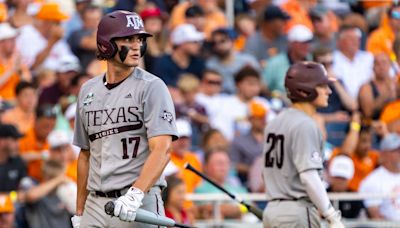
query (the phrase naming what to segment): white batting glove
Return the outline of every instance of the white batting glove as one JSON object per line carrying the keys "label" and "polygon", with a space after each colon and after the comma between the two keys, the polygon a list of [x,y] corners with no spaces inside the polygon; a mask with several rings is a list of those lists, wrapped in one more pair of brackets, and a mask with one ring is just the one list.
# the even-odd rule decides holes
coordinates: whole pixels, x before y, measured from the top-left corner
{"label": "white batting glove", "polygon": [[328,222],[329,224],[329,228],[345,228],[345,227],[341,221],[341,213],[340,211],[336,211],[332,206],[327,212],[325,216],[324,216]]}
{"label": "white batting glove", "polygon": [[136,216],[136,212],[138,208],[142,205],[142,200],[144,196],[144,194],[140,189],[133,187],[131,187],[126,194],[118,198],[114,203],[115,204],[114,211],[114,215],[119,217],[120,220],[130,222],[134,221]]}
{"label": "white batting glove", "polygon": [[73,228],[79,228],[80,226],[80,224],[82,216],[74,215],[71,219],[72,224]]}

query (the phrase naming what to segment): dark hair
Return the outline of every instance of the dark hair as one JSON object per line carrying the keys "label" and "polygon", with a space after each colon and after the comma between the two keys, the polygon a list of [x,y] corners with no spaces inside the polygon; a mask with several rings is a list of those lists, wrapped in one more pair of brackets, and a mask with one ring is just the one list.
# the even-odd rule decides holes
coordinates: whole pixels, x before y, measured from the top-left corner
{"label": "dark hair", "polygon": [[36,112],[36,118],[38,119],[43,117],[48,118],[56,118],[57,114],[55,109],[54,106],[53,106],[49,104],[45,104],[37,107]]}
{"label": "dark hair", "polygon": [[240,82],[249,77],[252,77],[257,79],[260,80],[260,76],[259,72],[252,67],[253,66],[247,65],[240,70],[240,71],[235,74],[234,79],[236,84],[240,83]]}
{"label": "dark hair", "polygon": [[190,7],[185,11],[185,17],[190,18],[201,16],[204,16],[205,14],[203,10],[200,6],[196,5],[194,5]]}
{"label": "dark hair", "polygon": [[184,183],[182,179],[172,175],[173,176],[170,176],[166,177],[167,184],[167,188],[165,188],[162,192],[161,197],[162,195],[162,199],[166,205],[167,203],[168,205],[169,195],[170,195],[172,190],[177,186]]}
{"label": "dark hair", "polygon": [[16,85],[15,89],[15,93],[17,96],[25,89],[30,88],[36,90],[37,88],[35,84],[27,81],[21,81]]}
{"label": "dark hair", "polygon": [[319,47],[315,49],[312,53],[313,61],[317,62],[317,59],[322,56],[326,56],[325,55],[333,53],[332,49],[331,49],[327,47]]}
{"label": "dark hair", "polygon": [[220,148],[214,148],[216,149],[212,149],[208,151],[204,154],[204,164],[208,164],[208,163],[213,155],[219,153],[223,153],[227,155],[228,155],[228,152],[227,151]]}

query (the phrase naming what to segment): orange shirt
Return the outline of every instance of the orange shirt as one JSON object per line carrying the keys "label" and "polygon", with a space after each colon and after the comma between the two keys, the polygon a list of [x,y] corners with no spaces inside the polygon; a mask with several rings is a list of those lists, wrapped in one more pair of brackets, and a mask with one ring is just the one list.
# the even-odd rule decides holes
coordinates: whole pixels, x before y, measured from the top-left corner
{"label": "orange shirt", "polygon": [[0,5],[0,22],[5,22],[7,20],[8,16],[8,12],[7,7],[5,3],[1,2]]}
{"label": "orange shirt", "polygon": [[363,1],[361,2],[364,9],[369,9],[375,7],[388,7],[392,5],[393,1],[394,0],[370,0],[366,1]]}
{"label": "orange shirt", "polygon": [[[379,160],[379,155],[378,151],[370,150],[365,158],[361,159],[355,155],[353,154],[351,157],[353,161],[354,165],[354,174],[352,179],[350,180],[348,188],[352,191],[356,192],[362,180],[376,168],[378,164]],[[335,148],[333,151],[331,159],[335,156],[339,154],[340,150],[339,148]]]}
{"label": "orange shirt", "polygon": [[[395,121],[400,121],[400,99],[396,99],[398,100],[392,102],[388,104],[384,107],[380,117],[380,120],[386,123],[386,124],[390,124]],[[395,131],[400,134],[400,125]]]}
{"label": "orange shirt", "polygon": [[2,116],[2,122],[10,124],[12,124],[17,127],[17,128],[21,133],[25,134],[29,129],[33,128],[34,123],[35,119],[35,113],[27,113],[17,106],[11,110],[7,110]]}
{"label": "orange shirt", "polygon": [[[204,32],[207,39],[210,38],[211,33],[215,30],[222,27],[227,27],[228,23],[224,13],[219,10],[210,13],[206,13],[205,18]],[[188,1],[182,3],[175,6],[171,14],[170,21],[170,28],[173,29],[179,25],[184,24],[185,22],[185,13],[187,9],[191,6],[191,3]]]}
{"label": "orange shirt", "polygon": [[370,34],[367,41],[367,50],[373,54],[386,53],[391,59],[395,56],[393,50],[393,43],[395,39],[395,35],[390,26],[386,23],[382,23],[382,25],[377,29]]}
{"label": "orange shirt", "polygon": [[[17,72],[12,72],[11,74],[4,84],[0,84],[0,97],[1,97],[6,100],[13,101],[15,98],[15,88],[18,83],[19,83],[21,77],[22,78],[29,80],[31,77],[29,70],[25,66],[21,66],[19,71]],[[11,58],[6,60],[0,61],[0,81],[1,81],[3,77],[8,77],[8,73],[10,69],[14,68],[15,64],[14,57]]]}
{"label": "orange shirt", "polygon": [[184,182],[186,186],[186,192],[189,193],[193,193],[198,184],[201,182],[201,177],[200,177],[189,170],[184,169],[184,166],[187,162],[193,166],[193,167],[201,172],[202,168],[201,162],[198,159],[194,153],[190,152],[186,152],[183,157],[180,157],[173,153],[171,153],[171,160],[179,169],[179,175],[182,179]]}
{"label": "orange shirt", "polygon": [[[19,144],[20,153],[22,154],[31,153],[38,153],[38,154],[42,153],[42,151],[48,150],[49,146],[47,142],[38,142],[34,131],[33,128],[31,128],[20,141]],[[42,180],[41,170],[42,164],[42,160],[33,160],[35,161],[30,161],[28,164],[28,175],[40,181]]]}
{"label": "orange shirt", "polygon": [[73,180],[75,182],[77,182],[77,159],[74,160],[70,163],[67,165],[66,170],[66,176],[67,176]]}

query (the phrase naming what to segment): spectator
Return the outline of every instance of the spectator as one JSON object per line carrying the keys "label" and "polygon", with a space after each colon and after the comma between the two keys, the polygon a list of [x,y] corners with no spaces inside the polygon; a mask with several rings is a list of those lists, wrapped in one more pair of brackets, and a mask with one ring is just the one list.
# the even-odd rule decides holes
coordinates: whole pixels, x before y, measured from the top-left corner
{"label": "spectator", "polygon": [[168,45],[168,40],[163,27],[164,25],[160,9],[158,8],[147,8],[140,13],[141,18],[142,18],[144,23],[144,27],[146,31],[153,35],[153,37],[147,40],[147,48],[146,55],[144,55],[144,59],[145,69],[149,70],[153,69],[153,65],[156,58],[160,57],[165,54],[168,48],[167,43]]}
{"label": "spectator", "polygon": [[[397,99],[394,101],[388,104],[384,107],[380,117],[380,120],[384,122],[388,127],[389,132],[394,132],[400,134],[400,94],[398,91]],[[400,83],[396,86],[400,88]]]}
{"label": "spectator", "polygon": [[47,138],[50,132],[54,129],[56,121],[56,113],[53,107],[48,105],[44,106],[39,106],[36,111],[36,120],[33,128],[31,128],[19,142],[19,147],[21,156],[27,164],[28,168],[28,175],[38,181],[42,180],[41,173],[41,166],[43,160],[47,160],[49,155],[48,153],[49,145],[47,141]]}
{"label": "spectator", "polygon": [[4,124],[0,124],[0,179],[2,180],[0,183],[0,192],[9,192],[18,190],[21,179],[25,177],[27,173],[26,167],[23,161],[18,155],[18,139],[23,136],[18,131],[13,125]]}
{"label": "spectator", "polygon": [[[247,134],[250,130],[250,124],[247,118],[248,114],[248,108],[251,101],[256,101],[263,104],[266,109],[269,110],[269,102],[264,98],[258,97],[261,90],[261,79],[258,71],[249,66],[246,66],[235,75],[236,94],[231,95],[225,99],[215,119],[215,126],[213,126],[222,132],[226,138],[230,141],[236,136],[242,134]],[[266,118],[273,118],[274,113],[269,112]]]}
{"label": "spectator", "polygon": [[338,33],[337,48],[339,49],[334,52],[333,67],[333,71],[338,79],[342,80],[346,90],[350,95],[354,99],[356,99],[361,85],[368,81],[372,78],[373,62],[373,56],[368,52],[360,50],[360,46],[361,32],[357,27],[349,26],[344,26],[340,28]]}
{"label": "spectator", "polygon": [[228,150],[229,146],[229,142],[228,141],[220,131],[214,128],[212,128],[203,134],[203,137],[201,141],[201,150],[197,151],[197,155],[201,163],[204,163],[204,155],[210,151],[218,149],[223,150]]}
{"label": "spectator", "polygon": [[375,30],[371,32],[368,38],[367,43],[367,50],[374,54],[378,54],[382,52],[391,57],[394,55],[393,44],[395,40],[395,36],[400,32],[400,5],[395,3],[387,11],[387,15],[388,19],[383,23]]}
{"label": "spectator", "polygon": [[335,31],[332,26],[330,18],[328,9],[320,5],[311,9],[309,15],[313,26],[314,32],[314,36],[312,42],[312,50],[323,47],[328,48],[332,50],[336,50],[336,38]]}
{"label": "spectator", "polygon": [[16,38],[18,34],[17,30],[13,28],[7,23],[0,23],[0,96],[9,102],[14,102],[15,96],[15,88],[18,83],[21,79],[30,80],[31,76],[28,68],[22,63],[20,54],[16,48]]}
{"label": "spectator", "polygon": [[21,52],[23,59],[32,70],[37,70],[41,67],[48,69],[54,70],[58,69],[60,58],[69,55],[73,55],[66,41],[62,39],[64,36],[64,31],[61,26],[61,22],[67,19],[67,15],[63,13],[57,3],[44,3],[41,7],[38,13],[36,14],[34,22],[32,25],[25,25],[20,30],[20,34],[17,39],[17,47]]}
{"label": "spectator", "polygon": [[86,69],[91,62],[96,59],[96,55],[97,45],[96,36],[98,23],[99,23],[102,16],[102,9],[96,6],[89,6],[91,7],[86,7],[83,11],[82,17],[83,21],[83,26],[82,28],[71,33],[68,39],[68,43],[70,46],[72,51],[78,58],[80,62],[82,69]]}
{"label": "spectator", "polygon": [[[215,150],[206,154],[205,159],[204,168],[204,172],[209,178],[229,191],[235,194],[240,193],[247,193],[246,189],[243,186],[234,184],[229,182],[230,159],[226,151],[219,150]],[[235,218],[236,219],[241,218],[241,213],[240,206],[236,203],[232,203],[228,202],[226,203],[222,203],[219,208],[221,217],[223,219]],[[221,193],[221,190],[220,190],[208,182],[204,181],[196,188],[195,192],[200,194],[211,193]],[[213,203],[207,203],[205,204],[199,205],[199,212],[202,218],[207,219],[211,219],[214,215],[214,207]]]}
{"label": "spectator", "polygon": [[287,40],[284,34],[284,25],[287,20],[290,19],[290,16],[278,7],[271,4],[267,7],[265,9],[263,13],[263,19],[260,23],[260,30],[248,38],[247,43],[246,41],[245,51],[253,55],[261,64],[264,67],[267,60],[272,57],[281,52],[286,51]]}
{"label": "spectator", "polygon": [[281,94],[285,94],[284,81],[285,75],[287,71],[291,64],[301,61],[307,60],[310,56],[310,43],[313,39],[313,35],[310,29],[303,25],[295,25],[289,30],[288,35],[288,52],[283,52],[269,59],[267,64],[263,72],[263,80],[267,87],[270,93],[276,91]]}
{"label": "spectator", "polygon": [[11,228],[15,227],[15,213],[14,215],[15,209],[13,203],[10,196],[9,195],[1,194],[0,197],[0,227],[5,228]]}
{"label": "spectator", "polygon": [[[37,227],[50,228],[54,227],[61,228],[71,228],[70,214],[67,209],[65,204],[60,199],[57,194],[57,188],[68,181],[64,174],[64,168],[62,163],[52,160],[47,160],[43,165],[40,171],[43,177],[43,181],[39,183],[32,181],[28,184],[28,181],[25,181],[25,203],[26,201],[25,215],[30,227]],[[70,200],[74,200],[72,197]]]}
{"label": "spectator", "polygon": [[35,120],[35,111],[37,106],[38,98],[38,91],[36,86],[32,83],[24,81],[20,81],[17,85],[15,89],[16,97],[16,105],[11,109],[6,111],[3,115],[1,119],[2,122],[12,124],[17,127],[20,132],[24,134],[33,127]]}
{"label": "spectator", "polygon": [[186,119],[190,122],[192,131],[192,148],[190,149],[195,149],[200,146],[200,140],[201,136],[204,132],[208,130],[209,126],[209,121],[205,107],[197,102],[195,98],[199,88],[199,80],[193,75],[189,74],[185,74],[180,77],[178,84],[178,88],[182,96],[182,103],[175,103],[176,118]]}
{"label": "spectator", "polygon": [[195,30],[194,25],[184,24],[179,26],[172,32],[171,37],[171,42],[173,46],[172,54],[167,54],[163,56],[154,63],[154,69],[152,69],[152,72],[160,77],[166,84],[168,86],[176,87],[176,84],[179,79],[179,75],[186,73],[191,73],[195,75],[200,78],[205,66],[204,60],[199,57],[198,56],[200,52],[201,44],[204,38],[203,34]]}
{"label": "spectator", "polygon": [[71,83],[72,79],[80,72],[81,68],[78,59],[74,56],[65,56],[60,58],[59,65],[56,71],[56,81],[50,87],[44,88],[40,94],[39,99],[39,105],[54,105],[60,102],[60,98],[64,96],[70,96]]}
{"label": "spectator", "polygon": [[186,9],[185,14],[185,19],[186,23],[194,25],[197,31],[203,32],[205,27],[206,21],[205,14],[203,10],[200,6],[196,5],[193,5]]}
{"label": "spectator", "polygon": [[208,69],[212,69],[218,72],[222,77],[223,81],[222,88],[223,92],[230,93],[234,93],[235,91],[234,75],[239,71],[245,66],[248,65],[259,71],[261,70],[259,65],[256,59],[252,55],[245,53],[235,52],[233,44],[234,39],[233,35],[234,31],[224,28],[213,31],[211,36],[212,50],[213,55],[208,58],[206,62],[206,66]]}
{"label": "spectator", "polygon": [[[400,184],[400,136],[397,134],[386,134],[380,144],[381,166],[368,175],[361,184],[359,191],[361,193],[368,193],[383,194],[398,193]],[[373,219],[382,219],[394,221],[400,221],[400,208],[398,204],[400,200],[398,194],[395,198],[375,199],[367,199],[363,201],[367,209],[369,217]]]}
{"label": "spectator", "polygon": [[378,120],[381,112],[384,106],[390,102],[396,99],[396,84],[394,80],[390,77],[390,61],[389,57],[384,53],[380,53],[382,54],[375,55],[374,64],[374,73],[375,77],[370,81],[362,85],[360,89],[359,96],[360,107],[363,114],[365,118],[374,120]]}
{"label": "spectator", "polygon": [[166,178],[168,187],[162,192],[162,196],[165,206],[165,212],[166,216],[173,219],[178,223],[182,224],[189,225],[193,224],[194,218],[189,216],[191,214],[187,212],[183,207],[185,199],[185,186],[184,182],[180,179],[174,176],[169,176],[171,177]]}
{"label": "spectator", "polygon": [[359,120],[354,119],[350,124],[350,128],[345,140],[340,148],[335,148],[332,153],[331,159],[337,155],[342,154],[350,156],[353,161],[354,165],[354,174],[348,185],[348,190],[353,192],[357,192],[359,190],[359,186],[363,179],[371,173],[379,164],[379,155],[377,151],[371,149],[372,141],[372,131],[371,127],[367,126],[360,126]]}
{"label": "spectator", "polygon": [[[218,28],[227,26],[227,20],[223,12],[219,9],[217,0],[198,0],[197,2],[198,6],[202,9],[205,15],[205,22],[203,31],[205,35],[205,37],[210,38],[211,32]],[[188,2],[183,2],[177,5],[173,10],[171,14],[170,21],[170,27],[174,29],[180,25],[186,23],[190,23],[187,21],[185,21],[185,13],[188,8],[193,5],[190,1],[186,1]]]}
{"label": "spectator", "polygon": [[83,26],[83,19],[82,21],[84,11],[92,2],[92,0],[75,0],[75,7],[76,11],[73,14],[66,22],[64,25],[65,31],[65,37],[68,38],[72,33],[73,32],[78,30],[82,28]]}
{"label": "spectator", "polygon": [[12,14],[9,18],[8,20],[11,25],[15,28],[19,28],[25,25],[31,24],[33,23],[33,19],[32,15],[30,15],[28,10],[30,5],[31,7],[32,5],[32,0],[15,0],[13,1],[14,5],[14,8]]}
{"label": "spectator", "polygon": [[[348,187],[349,181],[353,178],[354,172],[354,167],[353,160],[346,155],[339,155],[332,159],[330,162],[328,170],[329,170],[329,186],[327,190],[329,192],[344,192],[348,191]],[[339,201],[339,208],[344,218],[358,218],[359,215],[363,206],[363,202],[358,200],[356,201]]]}
{"label": "spectator", "polygon": [[286,2],[281,5],[282,9],[286,11],[291,17],[291,18],[286,25],[286,31],[288,31],[293,27],[299,24],[306,26],[308,29],[312,30],[313,28],[311,20],[309,14],[310,10],[317,6],[317,0],[304,1],[302,0],[287,0]]}
{"label": "spectator", "polygon": [[229,153],[230,158],[239,177],[243,184],[247,187],[248,181],[248,176],[250,168],[256,158],[262,154],[263,147],[264,141],[264,130],[266,123],[267,111],[263,105],[256,102],[257,101],[252,101],[249,105],[249,112],[248,116],[251,126],[251,130],[247,134],[243,134],[235,137],[232,141]]}
{"label": "spectator", "polygon": [[235,21],[234,26],[235,30],[238,34],[238,36],[235,40],[234,42],[234,46],[235,50],[240,51],[245,51],[245,48],[247,40],[256,33],[256,29],[257,25],[256,21],[252,16],[248,14],[243,13],[235,16]]}

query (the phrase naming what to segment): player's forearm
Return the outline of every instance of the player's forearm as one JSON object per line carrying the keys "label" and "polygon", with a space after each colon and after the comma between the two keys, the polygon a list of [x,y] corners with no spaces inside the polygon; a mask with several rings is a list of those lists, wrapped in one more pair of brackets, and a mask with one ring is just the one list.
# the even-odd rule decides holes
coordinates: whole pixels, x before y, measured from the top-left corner
{"label": "player's forearm", "polygon": [[89,158],[90,156],[89,151],[83,150],[81,150],[81,151],[78,158],[77,177],[77,203],[76,214],[78,215],[82,215],[84,208],[85,202],[88,194],[87,187],[87,182],[89,170]]}
{"label": "player's forearm", "polygon": [[320,212],[322,215],[326,215],[328,211],[331,206],[326,190],[323,185],[322,181],[319,175],[318,174],[317,170],[308,170],[306,171],[301,173],[300,176],[301,182],[305,185],[306,191],[310,199]]}
{"label": "player's forearm", "polygon": [[169,160],[169,150],[171,143],[171,136],[158,136],[150,139],[149,142],[150,154],[145,163],[142,170],[140,175],[133,185],[135,187],[140,189],[144,192],[146,192],[151,188],[161,175],[163,171]]}

